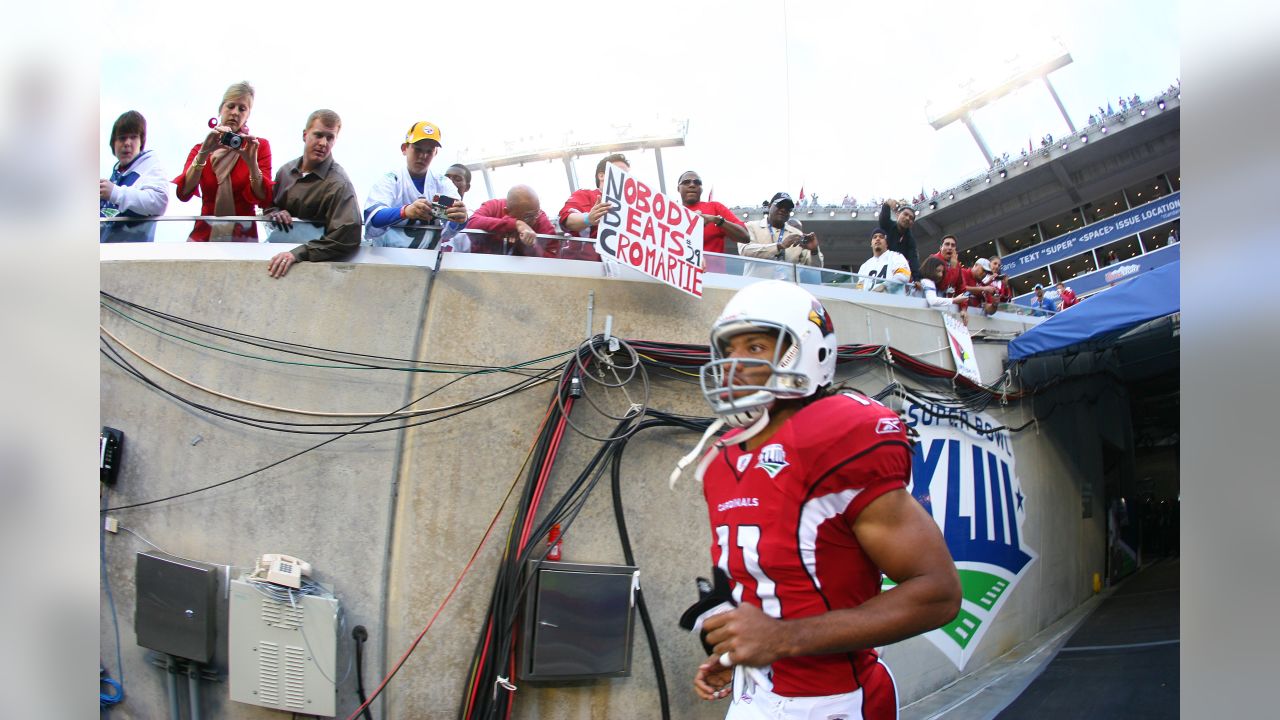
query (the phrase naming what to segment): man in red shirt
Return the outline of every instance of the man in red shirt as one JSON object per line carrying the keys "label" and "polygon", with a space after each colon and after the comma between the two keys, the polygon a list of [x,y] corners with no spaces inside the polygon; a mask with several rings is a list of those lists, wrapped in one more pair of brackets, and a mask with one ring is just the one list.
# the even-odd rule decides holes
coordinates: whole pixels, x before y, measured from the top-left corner
{"label": "man in red shirt", "polygon": [[[729,208],[718,202],[701,200],[703,182],[698,173],[694,171],[686,171],[680,177],[678,183],[678,192],[683,203],[688,208],[701,213],[704,221],[703,242],[703,252],[725,253],[725,237],[742,244],[748,242],[748,233],[745,227]],[[704,267],[709,272],[724,272],[725,266],[724,259],[716,257],[705,260]]]}
{"label": "man in red shirt", "polygon": [[1062,281],[1057,281],[1056,286],[1059,296],[1060,310],[1065,310],[1080,301],[1072,290]]}
{"label": "man in red shirt", "polygon": [[538,239],[537,235],[554,235],[555,231],[548,217],[540,208],[540,201],[535,191],[527,185],[516,185],[509,190],[506,199],[493,199],[482,204],[467,222],[466,228],[485,231],[485,235],[470,235],[470,252],[478,253],[546,257],[558,257],[560,240]]}
{"label": "man in red shirt", "polygon": [[[596,185],[594,189],[579,189],[572,194],[561,209],[558,216],[562,228],[581,237],[594,239],[598,237],[598,223],[610,207],[608,202],[602,199],[602,190],[607,164],[611,164],[623,171],[629,171],[629,163],[623,154],[617,153],[606,156],[598,162],[595,175]],[[600,257],[595,247],[589,243],[582,241],[568,241],[563,244],[561,258],[586,260],[600,262]]]}
{"label": "man in red shirt", "polygon": [[942,282],[938,284],[937,293],[952,297],[964,292],[964,279],[962,275],[962,268],[958,260],[957,247],[957,239],[953,234],[942,237],[940,251],[933,255],[942,261],[946,269]]}
{"label": "man in red shirt", "polygon": [[976,308],[981,307],[987,315],[993,315],[996,311],[996,306],[999,301],[996,298],[996,288],[986,282],[991,269],[990,261],[985,258],[978,258],[971,268],[960,267],[962,291],[969,293],[969,306]]}

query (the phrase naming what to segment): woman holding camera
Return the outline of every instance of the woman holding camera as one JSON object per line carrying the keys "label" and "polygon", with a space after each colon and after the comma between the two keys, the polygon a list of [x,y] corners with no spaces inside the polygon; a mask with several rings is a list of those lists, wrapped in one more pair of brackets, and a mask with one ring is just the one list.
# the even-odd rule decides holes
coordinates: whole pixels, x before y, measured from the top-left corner
{"label": "woman holding camera", "polygon": [[[207,216],[249,216],[255,214],[255,206],[270,207],[273,192],[270,146],[266,139],[249,135],[247,125],[254,99],[254,88],[247,82],[239,82],[230,86],[224,94],[216,121],[211,121],[212,128],[200,143],[192,147],[181,175],[174,179],[178,199],[185,202],[198,193],[202,200],[201,214]],[[255,222],[208,223],[198,220],[188,240],[194,242],[220,241],[243,242],[258,242]]]}

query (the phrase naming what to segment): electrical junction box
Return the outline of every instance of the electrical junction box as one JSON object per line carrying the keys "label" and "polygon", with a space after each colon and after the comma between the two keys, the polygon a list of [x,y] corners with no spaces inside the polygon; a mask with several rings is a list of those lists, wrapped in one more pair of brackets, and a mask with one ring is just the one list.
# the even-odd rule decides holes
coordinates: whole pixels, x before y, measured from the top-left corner
{"label": "electrical junction box", "polygon": [[635,566],[531,561],[527,571],[535,575],[526,593],[518,678],[529,681],[565,681],[630,676],[636,590],[639,586],[639,573]]}
{"label": "electrical junction box", "polygon": [[184,560],[163,553],[150,551],[137,553],[135,577],[137,600],[135,616],[135,628],[138,645],[163,653],[207,664],[214,655],[217,570],[214,566]]}
{"label": "electrical junction box", "polygon": [[230,700],[307,715],[332,716],[336,713],[336,694],[339,603],[331,594],[303,595],[294,589],[291,603],[286,588],[263,583],[263,590],[243,577],[231,581],[229,603],[228,671]]}

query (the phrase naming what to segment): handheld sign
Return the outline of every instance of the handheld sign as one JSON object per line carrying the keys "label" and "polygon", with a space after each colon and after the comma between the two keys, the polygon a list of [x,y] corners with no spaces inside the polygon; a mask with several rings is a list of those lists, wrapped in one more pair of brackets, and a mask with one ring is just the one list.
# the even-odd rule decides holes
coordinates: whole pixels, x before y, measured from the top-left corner
{"label": "handheld sign", "polygon": [[635,269],[695,297],[702,297],[703,256],[703,221],[700,213],[686,208],[678,199],[656,191],[612,164],[608,164],[603,197],[612,206],[599,223],[598,246],[600,252],[613,258],[621,264]]}

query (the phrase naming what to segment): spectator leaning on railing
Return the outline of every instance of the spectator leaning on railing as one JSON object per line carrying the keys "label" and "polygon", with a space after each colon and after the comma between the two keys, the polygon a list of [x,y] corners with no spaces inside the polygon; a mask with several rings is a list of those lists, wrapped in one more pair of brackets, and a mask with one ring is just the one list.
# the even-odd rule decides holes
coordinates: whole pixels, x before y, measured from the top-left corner
{"label": "spectator leaning on railing", "polygon": [[953,310],[959,313],[967,325],[967,316],[968,296],[963,294],[955,297],[947,297],[939,292],[946,270],[945,263],[935,254],[925,259],[920,268],[920,284],[926,303],[928,307],[942,310]]}
{"label": "spectator leaning on railing", "polygon": [[274,205],[264,213],[275,224],[288,232],[292,231],[294,218],[311,221],[311,225],[299,226],[300,234],[315,235],[291,250],[274,255],[269,264],[269,274],[276,278],[283,277],[295,262],[339,260],[351,255],[359,247],[361,222],[359,207],[354,187],[343,169],[333,158],[332,151],[341,128],[341,119],[335,111],[323,109],[314,111],[309,117],[303,134],[304,146],[303,155],[283,165],[275,177]]}
{"label": "spectator leaning on railing", "polygon": [[[207,216],[249,216],[255,214],[255,207],[264,207],[272,203],[271,154],[268,140],[249,135],[247,124],[254,102],[254,89],[247,81],[230,85],[224,94],[215,127],[209,130],[201,143],[194,146],[190,152],[181,175],[172,180],[177,187],[176,196],[183,203],[198,193],[202,200],[201,214]],[[198,220],[188,240],[194,242],[217,241],[258,242],[256,223],[209,223]]]}
{"label": "spectator leaning on railing", "polygon": [[[625,156],[621,154],[611,154],[601,159],[597,164],[595,174],[595,188],[582,188],[572,193],[560,210],[558,216],[561,226],[565,231],[583,238],[598,238],[598,223],[610,208],[610,204],[603,199],[602,189],[608,165],[612,165],[623,171],[629,171],[630,166]],[[601,258],[592,244],[579,241],[571,241],[565,243],[561,257],[599,262]]]}
{"label": "spectator leaning on railing", "polygon": [[[433,123],[423,121],[412,124],[399,147],[406,162],[396,170],[379,177],[369,192],[363,211],[366,237],[376,246],[416,248],[422,246],[427,237],[426,225],[442,222],[456,223],[455,228],[466,222],[467,212],[453,181],[430,171],[430,164],[441,148],[441,130]],[[433,207],[438,198],[446,210],[447,221],[437,219]]]}
{"label": "spectator leaning on railing", "polygon": [[998,302],[996,288],[985,282],[991,271],[991,263],[985,258],[978,258],[970,268],[961,267],[961,278],[962,292],[969,294],[969,307],[982,308],[987,315],[993,315],[996,311]]}
{"label": "spectator leaning on railing", "polygon": [[458,250],[479,253],[542,257],[558,257],[560,240],[539,239],[537,235],[553,235],[555,230],[547,215],[541,209],[538,194],[529,185],[516,185],[509,190],[505,199],[493,199],[481,204],[468,221],[467,228],[484,231],[484,235],[465,234],[458,236],[469,241],[469,247],[457,246]]}
{"label": "spectator leaning on railing", "polygon": [[[146,136],[146,120],[140,113],[131,110],[122,114],[113,125],[109,141],[110,148],[117,161],[113,168],[109,179],[100,179],[100,217],[134,217],[143,218],[162,215],[167,207],[168,197],[167,190],[168,180],[151,151],[145,150]],[[114,222],[101,223],[100,242],[151,242],[154,238],[154,221]]]}

